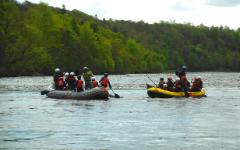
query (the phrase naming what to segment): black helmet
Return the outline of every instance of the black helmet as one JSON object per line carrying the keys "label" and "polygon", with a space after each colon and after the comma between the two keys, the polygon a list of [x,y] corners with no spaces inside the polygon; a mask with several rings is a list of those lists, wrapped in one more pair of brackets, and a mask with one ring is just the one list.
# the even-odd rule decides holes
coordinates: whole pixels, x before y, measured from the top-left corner
{"label": "black helmet", "polygon": [[106,77],[108,77],[108,74],[106,73],[103,75]]}
{"label": "black helmet", "polygon": [[77,78],[80,79],[81,79],[81,75],[78,75]]}
{"label": "black helmet", "polygon": [[160,78],[160,80],[164,80],[164,78]]}

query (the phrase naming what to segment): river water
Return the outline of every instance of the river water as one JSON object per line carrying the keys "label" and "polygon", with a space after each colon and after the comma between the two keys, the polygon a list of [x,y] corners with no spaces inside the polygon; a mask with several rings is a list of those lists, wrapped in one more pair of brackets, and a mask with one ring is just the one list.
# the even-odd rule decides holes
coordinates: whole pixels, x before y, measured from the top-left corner
{"label": "river water", "polygon": [[[115,92],[123,98],[111,98],[106,101],[94,100],[86,101],[53,99],[48,98],[44,95],[40,95],[40,91],[45,90],[52,81],[52,77],[48,76],[34,77],[24,77],[0,78],[0,149],[239,149],[240,143],[240,73],[231,73],[195,72],[186,74],[189,80],[200,75],[204,83],[207,97],[199,98],[173,98],[169,99],[161,98],[149,98],[145,86],[146,83],[153,84],[148,78],[149,77],[157,84],[160,77],[170,77],[175,78],[174,73],[152,74],[142,74],[110,75],[109,78]],[[96,77],[98,80],[102,77],[98,75]],[[109,90],[110,95],[114,93]]]}

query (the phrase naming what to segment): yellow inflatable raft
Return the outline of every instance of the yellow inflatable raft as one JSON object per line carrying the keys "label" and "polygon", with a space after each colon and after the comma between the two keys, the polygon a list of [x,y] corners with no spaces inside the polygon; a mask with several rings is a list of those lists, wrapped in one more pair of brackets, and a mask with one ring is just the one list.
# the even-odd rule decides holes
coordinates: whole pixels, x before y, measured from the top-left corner
{"label": "yellow inflatable raft", "polygon": [[[180,97],[185,97],[185,93],[183,92],[175,92],[162,89],[156,87],[153,87],[149,88],[147,92],[149,96],[149,97],[154,98],[158,97],[159,98],[165,98]],[[190,97],[206,97],[205,93],[205,89],[203,87],[201,91],[191,92],[192,91],[187,91],[190,95]]]}

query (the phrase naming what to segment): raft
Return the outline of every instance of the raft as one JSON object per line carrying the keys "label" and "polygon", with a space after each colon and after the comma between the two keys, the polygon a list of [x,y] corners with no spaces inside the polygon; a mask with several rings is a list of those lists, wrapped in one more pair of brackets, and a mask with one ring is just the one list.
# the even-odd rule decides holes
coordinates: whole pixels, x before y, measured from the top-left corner
{"label": "raft", "polygon": [[45,95],[50,98],[67,99],[84,100],[92,100],[92,99],[107,100],[109,98],[109,94],[106,88],[98,87],[96,87],[92,89],[79,92],[74,91],[60,90],[55,90],[55,86],[54,85],[50,85],[47,90],[41,92],[42,96],[43,94],[47,94]]}
{"label": "raft", "polygon": [[[183,91],[181,92],[175,92],[162,89],[155,87],[150,87],[149,89],[148,87],[147,94],[150,96],[148,97],[155,98],[165,98],[180,97],[185,97],[185,93]],[[191,92],[192,91],[187,91],[191,96],[192,97],[206,97],[205,93],[205,89],[203,87],[201,91]]]}

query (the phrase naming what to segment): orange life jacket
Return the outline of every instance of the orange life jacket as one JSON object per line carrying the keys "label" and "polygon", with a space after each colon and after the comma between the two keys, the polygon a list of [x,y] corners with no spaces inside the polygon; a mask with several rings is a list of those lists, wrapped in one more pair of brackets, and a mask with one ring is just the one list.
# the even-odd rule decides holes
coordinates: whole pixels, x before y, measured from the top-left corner
{"label": "orange life jacket", "polygon": [[78,80],[77,88],[78,87],[83,87],[83,81],[82,80]]}
{"label": "orange life jacket", "polygon": [[93,85],[93,87],[97,87],[97,81],[92,81]]}
{"label": "orange life jacket", "polygon": [[109,79],[104,77],[104,80],[102,82],[103,85],[108,85],[109,81]]}

